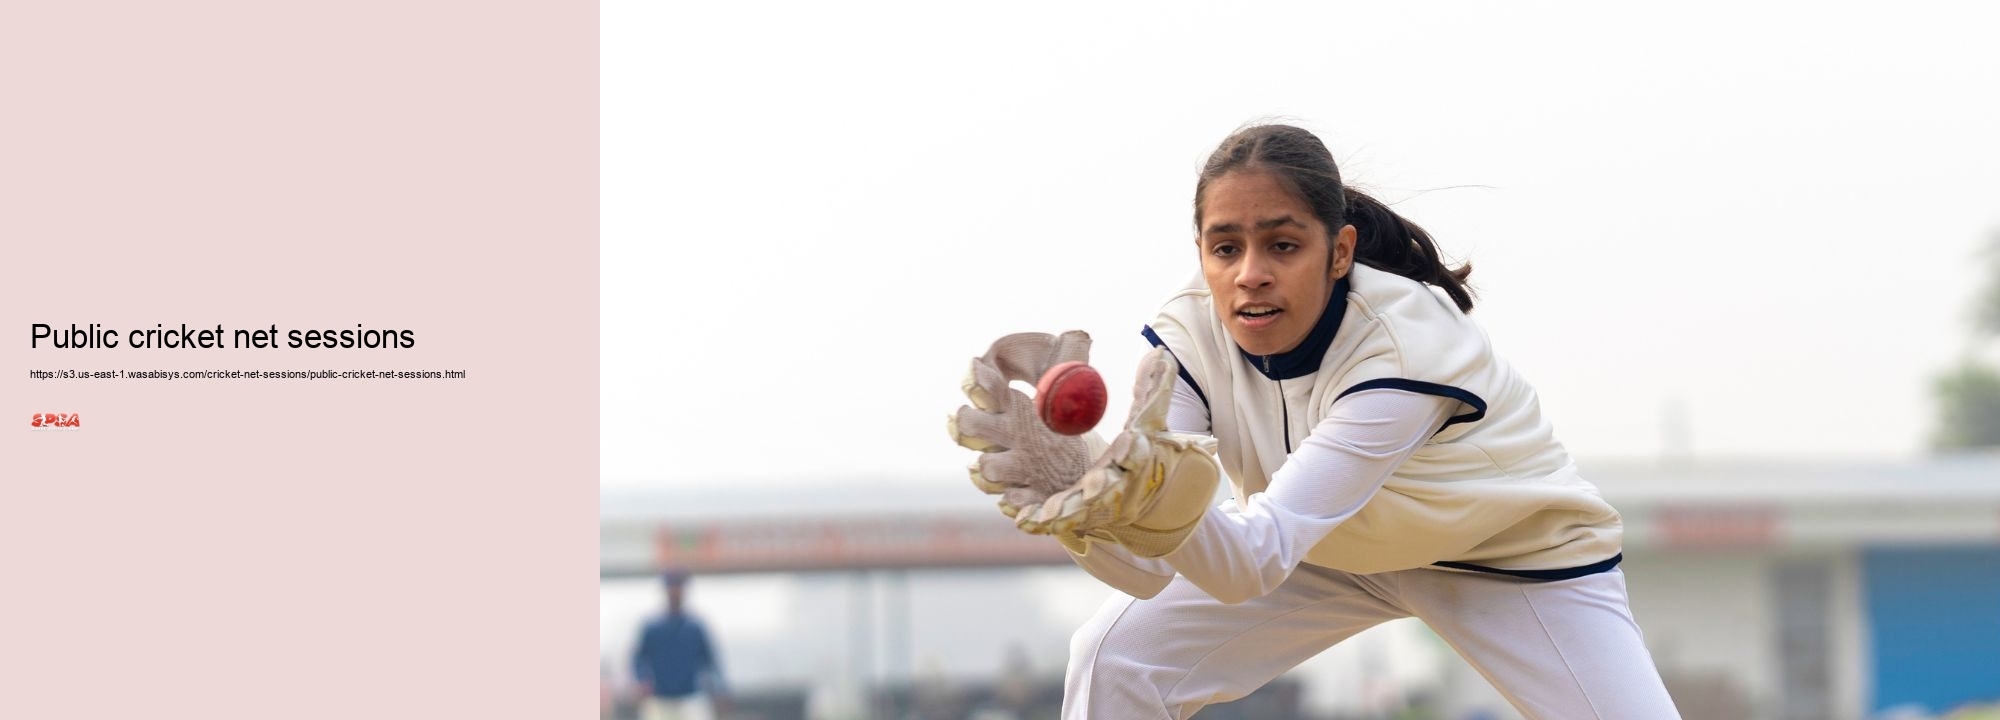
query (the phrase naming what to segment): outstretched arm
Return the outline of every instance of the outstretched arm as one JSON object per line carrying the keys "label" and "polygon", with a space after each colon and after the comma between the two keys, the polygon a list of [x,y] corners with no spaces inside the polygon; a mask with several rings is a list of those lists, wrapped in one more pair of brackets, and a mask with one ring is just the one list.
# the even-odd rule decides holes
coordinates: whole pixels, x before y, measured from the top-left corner
{"label": "outstretched arm", "polygon": [[1273,475],[1269,488],[1242,501],[1210,508],[1187,542],[1163,559],[1197,586],[1225,603],[1241,602],[1268,594],[1286,579],[1314,546],[1359,510],[1377,493],[1394,470],[1424,445],[1449,417],[1456,403],[1450,399],[1389,389],[1356,392],[1335,402],[1328,416]]}
{"label": "outstretched arm", "polygon": [[1155,595],[1177,572],[1218,599],[1235,603],[1267,594],[1283,582],[1311,549],[1370,500],[1397,467],[1423,446],[1448,418],[1454,401],[1384,387],[1339,398],[1326,417],[1274,475],[1268,490],[1220,507],[1211,506],[1220,473],[1214,455],[1216,437],[1186,431],[1209,425],[1205,406],[1197,413],[1193,389],[1176,376],[1178,364],[1164,348],[1155,348],[1142,360],[1131,414],[1119,436],[1086,468],[1078,468],[1075,450],[1064,443],[1026,415],[1027,399],[1005,385],[1023,374],[997,371],[1009,363],[988,361],[1025,347],[1038,359],[1062,343],[1051,335],[1018,335],[1003,339],[987,357],[975,360],[973,378],[965,384],[976,406],[963,407],[950,426],[955,441],[984,453],[973,471],[974,482],[989,493],[1003,494],[1002,506],[1023,530],[1057,537],[1085,569],[1114,587],[1139,597]]}

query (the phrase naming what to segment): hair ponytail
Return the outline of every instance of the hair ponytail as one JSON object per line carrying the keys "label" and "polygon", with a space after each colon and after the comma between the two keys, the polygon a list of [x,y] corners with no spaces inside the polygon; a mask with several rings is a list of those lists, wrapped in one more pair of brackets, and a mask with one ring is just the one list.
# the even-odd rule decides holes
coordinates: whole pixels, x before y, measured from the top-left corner
{"label": "hair ponytail", "polygon": [[1448,267],[1443,260],[1434,240],[1423,228],[1399,215],[1369,195],[1350,186],[1343,188],[1346,222],[1355,226],[1358,236],[1355,253],[1358,261],[1378,269],[1439,287],[1447,293],[1462,312],[1471,312],[1474,302],[1467,280],[1472,270],[1469,262],[1454,268]]}
{"label": "hair ponytail", "polygon": [[1468,262],[1455,268],[1446,266],[1433,238],[1424,229],[1396,214],[1383,203],[1343,183],[1331,153],[1317,137],[1298,127],[1274,124],[1245,127],[1224,140],[1208,158],[1198,179],[1195,201],[1196,233],[1200,232],[1205,191],[1210,183],[1230,171],[1249,166],[1272,172],[1293,188],[1331,234],[1349,223],[1357,229],[1356,260],[1378,269],[1435,286],[1445,291],[1462,312],[1470,312],[1474,303],[1468,280],[1472,268]]}

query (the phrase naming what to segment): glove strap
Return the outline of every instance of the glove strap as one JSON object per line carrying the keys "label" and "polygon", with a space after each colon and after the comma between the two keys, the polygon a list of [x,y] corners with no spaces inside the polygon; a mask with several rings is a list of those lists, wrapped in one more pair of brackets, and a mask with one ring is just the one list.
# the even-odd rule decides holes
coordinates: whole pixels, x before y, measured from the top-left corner
{"label": "glove strap", "polygon": [[1158,558],[1170,554],[1181,547],[1199,524],[1202,519],[1198,516],[1194,520],[1179,528],[1168,530],[1153,530],[1136,526],[1126,526],[1110,531],[1114,538],[1129,551],[1136,556],[1146,558]]}
{"label": "glove strap", "polygon": [[1201,521],[1214,496],[1220,473],[1209,451],[1215,440],[1204,436],[1162,434],[1151,444],[1152,460],[1138,478],[1139,486],[1127,495],[1128,501],[1138,501],[1137,512],[1130,521],[1108,528],[1118,542],[1138,556],[1152,558],[1161,557],[1178,549]]}

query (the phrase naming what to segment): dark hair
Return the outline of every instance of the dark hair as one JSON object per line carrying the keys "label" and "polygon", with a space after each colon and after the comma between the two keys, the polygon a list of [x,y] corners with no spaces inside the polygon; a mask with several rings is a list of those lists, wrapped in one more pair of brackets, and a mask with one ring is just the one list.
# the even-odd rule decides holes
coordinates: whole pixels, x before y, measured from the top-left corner
{"label": "dark hair", "polygon": [[1209,184],[1232,170],[1252,168],[1271,172],[1303,199],[1332,236],[1344,225],[1355,225],[1358,236],[1355,252],[1358,262],[1443,289],[1464,313],[1473,308],[1473,294],[1467,282],[1472,269],[1469,262],[1454,268],[1446,266],[1431,235],[1369,195],[1343,184],[1332,154],[1318,138],[1306,130],[1287,125],[1269,124],[1242,128],[1228,137],[1211,153],[1199,176],[1194,203],[1196,232],[1201,230],[1204,197]]}

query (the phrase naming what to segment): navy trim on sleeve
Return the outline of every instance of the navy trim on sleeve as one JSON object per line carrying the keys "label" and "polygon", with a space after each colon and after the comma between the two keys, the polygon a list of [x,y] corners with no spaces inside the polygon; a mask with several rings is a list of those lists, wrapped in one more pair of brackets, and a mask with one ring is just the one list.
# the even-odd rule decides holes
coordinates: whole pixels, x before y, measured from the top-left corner
{"label": "navy trim on sleeve", "polygon": [[1440,427],[1440,431],[1454,424],[1477,421],[1483,418],[1487,409],[1485,401],[1472,392],[1453,386],[1401,378],[1382,378],[1362,382],[1348,388],[1340,393],[1335,400],[1360,391],[1374,389],[1393,389],[1454,399],[1474,407],[1473,412],[1451,417]]}
{"label": "navy trim on sleeve", "polygon": [[1580,567],[1544,570],[1511,570],[1487,567],[1466,563],[1445,561],[1434,563],[1435,566],[1515,577],[1534,580],[1545,581],[1572,579],[1609,571],[1617,566],[1622,560],[1622,552],[1605,560]]}
{"label": "navy trim on sleeve", "polygon": [[[1168,353],[1174,356],[1179,377],[1188,384],[1202,401],[1205,408],[1209,408],[1209,402],[1204,392],[1171,349],[1167,348]],[[1167,347],[1164,342],[1150,326],[1145,326],[1142,331],[1142,335],[1155,347]]]}

